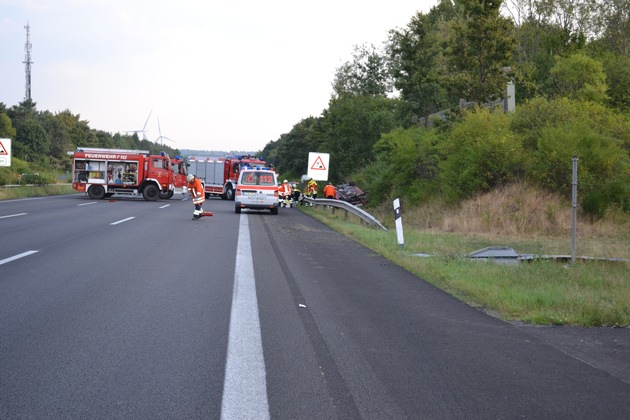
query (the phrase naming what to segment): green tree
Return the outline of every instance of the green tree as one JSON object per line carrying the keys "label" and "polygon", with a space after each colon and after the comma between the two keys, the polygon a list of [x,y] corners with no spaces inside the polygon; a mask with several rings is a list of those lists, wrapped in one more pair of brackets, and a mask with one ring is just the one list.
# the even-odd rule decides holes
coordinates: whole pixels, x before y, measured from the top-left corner
{"label": "green tree", "polygon": [[460,0],[456,2],[461,6],[461,18],[454,21],[451,42],[450,62],[455,71],[452,77],[452,86],[461,98],[473,101],[479,105],[497,100],[503,97],[508,79],[505,69],[512,66],[514,47],[515,42],[512,24],[510,20],[500,15],[501,0]]}
{"label": "green tree", "polygon": [[392,83],[390,75],[388,59],[386,55],[377,51],[374,45],[363,45],[359,46],[354,46],[353,56],[352,60],[345,63],[336,70],[333,86],[334,94],[338,97],[346,95],[366,95],[385,96],[392,91]]}
{"label": "green tree", "polygon": [[344,96],[330,101],[329,106],[323,113],[322,128],[326,136],[324,144],[328,146],[328,150],[319,150],[331,154],[330,173],[331,179],[344,180],[351,174],[364,166],[372,160],[372,148],[381,135],[390,131],[399,124],[398,113],[399,100],[386,98],[378,96]]}
{"label": "green tree", "polygon": [[605,46],[606,50],[622,56],[628,57],[630,54],[630,0],[600,0],[597,4],[601,6],[595,16],[599,16],[599,28],[602,34],[599,41]]}
{"label": "green tree", "polygon": [[406,28],[401,30],[394,30],[390,32],[389,48],[395,87],[400,91],[408,121],[412,122],[420,117],[424,118],[424,125],[429,126],[429,115],[448,107],[449,103],[444,81],[447,72],[444,51],[445,38],[441,29],[448,25],[454,14],[454,9],[449,2],[443,1],[440,6],[432,9],[429,15],[425,15],[420,12],[414,16]]}
{"label": "green tree", "polygon": [[13,139],[16,135],[16,129],[12,127],[12,122],[8,115],[4,112],[0,112],[0,138],[8,138]]}
{"label": "green tree", "polygon": [[607,94],[610,106],[617,108],[623,111],[630,111],[630,56],[624,56],[616,54],[607,54],[604,58],[604,69],[608,86]]}
{"label": "green tree", "polygon": [[608,99],[606,93],[608,88],[602,63],[581,53],[577,53],[565,58],[559,58],[551,70],[550,74],[553,87],[553,93],[558,96],[581,100],[603,103]]}
{"label": "green tree", "polygon": [[22,120],[18,120],[16,127],[16,132],[15,141],[13,147],[15,151],[15,156],[28,162],[47,161],[50,150],[50,138],[43,125],[33,118]]}
{"label": "green tree", "polygon": [[327,148],[323,143],[323,135],[321,127],[321,118],[309,117],[294,125],[289,133],[282,134],[278,141],[267,144],[262,153],[268,163],[273,163],[278,172],[288,177],[298,178],[307,172],[308,158],[308,152],[326,152]]}

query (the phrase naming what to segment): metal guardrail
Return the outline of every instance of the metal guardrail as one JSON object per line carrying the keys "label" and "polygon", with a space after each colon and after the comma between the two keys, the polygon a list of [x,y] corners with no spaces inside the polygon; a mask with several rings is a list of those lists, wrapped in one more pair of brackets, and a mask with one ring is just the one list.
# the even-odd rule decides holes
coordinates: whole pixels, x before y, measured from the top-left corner
{"label": "metal guardrail", "polygon": [[73,184],[71,183],[48,183],[46,184],[10,184],[0,185],[0,188],[4,188],[8,189],[10,188],[27,187],[31,187],[52,186],[70,186]]}
{"label": "metal guardrail", "polygon": [[388,229],[381,224],[378,220],[364,210],[345,201],[334,199],[314,199],[307,197],[303,198],[304,203],[309,203],[318,206],[329,206],[334,209],[339,208],[358,217],[373,227],[388,231]]}

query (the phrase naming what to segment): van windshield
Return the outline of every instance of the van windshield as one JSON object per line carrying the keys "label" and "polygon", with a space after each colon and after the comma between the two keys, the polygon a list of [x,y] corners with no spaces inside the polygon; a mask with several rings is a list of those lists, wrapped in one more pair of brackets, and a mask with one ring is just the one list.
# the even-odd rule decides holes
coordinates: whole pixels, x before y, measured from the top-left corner
{"label": "van windshield", "polygon": [[243,185],[253,185],[272,186],[276,184],[275,177],[273,173],[267,172],[245,172],[242,174],[241,183]]}

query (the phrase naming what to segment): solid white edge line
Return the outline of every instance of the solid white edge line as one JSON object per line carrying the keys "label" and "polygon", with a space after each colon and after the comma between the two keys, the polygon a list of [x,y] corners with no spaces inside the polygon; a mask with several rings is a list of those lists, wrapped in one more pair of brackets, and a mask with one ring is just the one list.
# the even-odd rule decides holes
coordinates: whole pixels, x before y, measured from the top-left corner
{"label": "solid white edge line", "polygon": [[236,258],[233,297],[230,319],[226,366],[221,411],[221,419],[227,420],[234,419],[270,419],[266,383],[266,377],[255,283],[248,219],[246,214],[241,214],[240,220]]}
{"label": "solid white edge line", "polygon": [[125,219],[124,219],[114,222],[110,223],[110,225],[115,225],[126,222],[127,221],[134,219],[136,217],[129,217]]}
{"label": "solid white edge line", "polygon": [[5,259],[1,260],[0,261],[0,265],[28,256],[38,252],[40,252],[36,250],[32,250]]}

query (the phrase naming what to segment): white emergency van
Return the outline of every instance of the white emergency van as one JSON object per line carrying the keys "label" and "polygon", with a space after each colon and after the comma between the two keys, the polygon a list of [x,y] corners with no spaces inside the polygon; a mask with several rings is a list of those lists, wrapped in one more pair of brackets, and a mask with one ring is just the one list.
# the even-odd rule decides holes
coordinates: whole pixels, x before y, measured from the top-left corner
{"label": "white emergency van", "polygon": [[278,214],[279,200],[277,179],[276,174],[273,170],[264,168],[243,168],[240,173],[236,187],[235,196],[235,213],[240,214],[242,209],[266,210],[270,210],[272,214]]}

